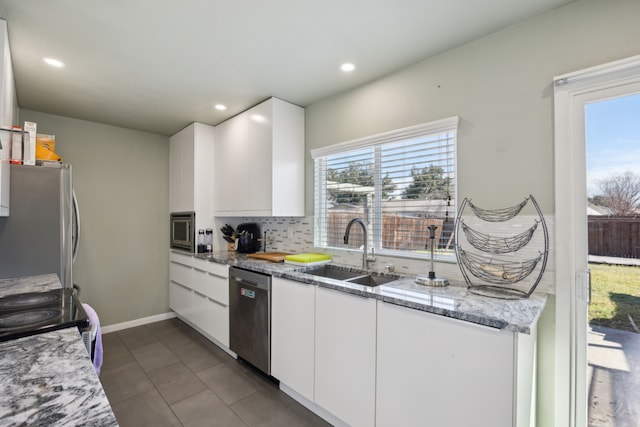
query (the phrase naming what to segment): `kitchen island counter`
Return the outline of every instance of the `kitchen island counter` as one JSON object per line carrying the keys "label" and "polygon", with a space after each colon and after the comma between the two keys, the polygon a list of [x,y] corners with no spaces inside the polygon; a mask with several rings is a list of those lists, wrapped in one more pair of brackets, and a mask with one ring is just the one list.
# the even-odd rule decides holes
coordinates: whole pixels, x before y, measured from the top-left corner
{"label": "kitchen island counter", "polygon": [[[0,426],[77,426],[81,425],[104,426],[118,426],[116,420],[77,328],[72,327],[16,339],[0,342]],[[14,278],[0,279],[0,297],[23,293],[47,291],[63,287],[56,273]]]}
{"label": "kitchen island counter", "polygon": [[503,329],[518,333],[531,334],[546,303],[546,294],[534,293],[528,299],[510,300],[497,299],[478,295],[469,292],[466,285],[462,282],[450,281],[450,285],[445,287],[432,287],[416,284],[413,276],[404,276],[397,280],[375,287],[371,287],[307,274],[303,271],[309,268],[289,264],[277,263],[250,258],[243,254],[225,251],[208,254],[194,254],[194,256],[214,262],[226,264],[296,281],[370,298],[374,298],[389,303],[435,314],[498,329]]}
{"label": "kitchen island counter", "polygon": [[0,365],[0,417],[2,426],[78,426],[82,425],[103,426],[117,426],[118,424],[76,328],[68,328],[0,343],[0,354],[2,358]]}

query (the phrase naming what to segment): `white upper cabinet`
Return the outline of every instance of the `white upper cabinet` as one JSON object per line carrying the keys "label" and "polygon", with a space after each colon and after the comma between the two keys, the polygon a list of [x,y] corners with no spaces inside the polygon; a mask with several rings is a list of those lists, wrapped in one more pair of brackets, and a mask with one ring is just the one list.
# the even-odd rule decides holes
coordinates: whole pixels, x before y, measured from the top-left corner
{"label": "white upper cabinet", "polygon": [[213,176],[214,150],[214,127],[199,123],[193,123],[170,138],[170,212],[196,211],[196,228],[213,228]]}
{"label": "white upper cabinet", "polygon": [[193,190],[194,158],[193,160],[195,126],[192,124],[177,133],[170,138],[170,212],[190,211],[194,210]]}
{"label": "white upper cabinet", "polygon": [[247,148],[247,116],[239,115],[215,127],[215,160],[213,169],[215,182],[214,191],[214,204],[216,208],[216,213],[228,211],[232,207],[236,210],[241,210],[245,211],[249,209],[249,201],[247,195],[242,193],[241,184],[249,183],[248,170],[243,168],[240,161],[246,156]]}
{"label": "white upper cabinet", "polygon": [[272,98],[232,118],[216,127],[215,132],[214,202],[216,215],[225,216],[304,216],[304,109],[276,98]]}

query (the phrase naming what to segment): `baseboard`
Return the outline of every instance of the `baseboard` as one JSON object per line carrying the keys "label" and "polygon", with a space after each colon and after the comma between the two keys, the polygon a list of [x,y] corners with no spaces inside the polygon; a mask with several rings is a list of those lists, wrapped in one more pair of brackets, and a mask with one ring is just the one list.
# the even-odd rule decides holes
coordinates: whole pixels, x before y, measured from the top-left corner
{"label": "baseboard", "polygon": [[349,427],[349,425],[340,419],[316,404],[294,390],[285,384],[280,382],[279,386],[280,390],[295,400],[300,404],[332,425],[336,427]]}
{"label": "baseboard", "polygon": [[214,344],[235,359],[238,358],[237,354],[229,349],[226,345],[222,343],[218,340],[210,335],[195,324],[189,320],[185,318],[179,314],[175,314],[177,318],[185,323]]}
{"label": "baseboard", "polygon": [[116,324],[105,326],[101,328],[102,333],[116,332],[117,331],[147,324],[169,319],[176,317],[176,314],[172,311],[166,313],[155,315],[133,320]]}

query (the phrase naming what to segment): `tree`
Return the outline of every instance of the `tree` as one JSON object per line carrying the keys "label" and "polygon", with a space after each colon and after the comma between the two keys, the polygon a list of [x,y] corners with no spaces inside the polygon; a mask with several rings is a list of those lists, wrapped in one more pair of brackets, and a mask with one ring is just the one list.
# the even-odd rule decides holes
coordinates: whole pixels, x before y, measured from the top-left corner
{"label": "tree", "polygon": [[607,178],[597,181],[596,184],[601,193],[593,198],[598,197],[601,205],[610,209],[613,215],[627,215],[634,214],[639,207],[640,197],[640,176],[629,171],[628,170],[625,174],[613,175]]}
{"label": "tree", "polygon": [[[329,168],[327,171],[327,180],[339,183],[347,183],[362,187],[374,187],[374,169],[372,163],[356,162],[350,162],[347,168],[339,169],[340,170]],[[332,190],[328,190],[337,203],[347,203],[358,204],[362,202],[366,196],[366,193],[355,191],[351,192]],[[387,173],[382,179],[382,198],[387,200],[395,189],[396,185]]]}
{"label": "tree", "polygon": [[413,166],[411,172],[412,181],[402,193],[402,199],[448,199],[451,193],[450,188],[452,179],[444,176],[444,168],[432,165],[421,169]]}

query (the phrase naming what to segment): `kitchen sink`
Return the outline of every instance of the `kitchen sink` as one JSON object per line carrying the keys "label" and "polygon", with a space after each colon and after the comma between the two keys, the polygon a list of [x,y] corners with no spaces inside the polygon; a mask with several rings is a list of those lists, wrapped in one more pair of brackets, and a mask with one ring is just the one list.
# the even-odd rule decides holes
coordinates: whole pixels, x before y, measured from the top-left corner
{"label": "kitchen sink", "polygon": [[319,267],[315,267],[308,270],[301,271],[304,273],[338,280],[347,280],[357,278],[367,274],[367,272],[361,271],[355,271],[336,266],[330,264],[326,264]]}
{"label": "kitchen sink", "polygon": [[327,278],[373,287],[394,281],[400,278],[400,276],[394,275],[387,275],[383,276],[378,274],[372,273],[362,270],[352,270],[329,264],[302,271],[304,273]]}
{"label": "kitchen sink", "polygon": [[378,286],[396,280],[400,277],[394,276],[395,277],[369,274],[364,276],[356,277],[347,281],[351,283],[355,283],[367,286],[373,287]]}

